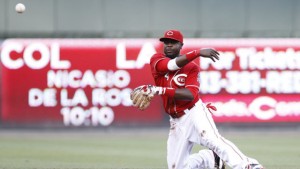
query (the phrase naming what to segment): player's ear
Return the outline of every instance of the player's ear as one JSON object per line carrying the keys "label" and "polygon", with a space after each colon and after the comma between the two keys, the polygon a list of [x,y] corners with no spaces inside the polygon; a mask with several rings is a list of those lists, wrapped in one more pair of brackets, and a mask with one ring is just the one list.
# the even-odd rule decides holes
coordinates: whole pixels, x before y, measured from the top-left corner
{"label": "player's ear", "polygon": [[181,50],[184,44],[182,43],[180,43],[180,50]]}

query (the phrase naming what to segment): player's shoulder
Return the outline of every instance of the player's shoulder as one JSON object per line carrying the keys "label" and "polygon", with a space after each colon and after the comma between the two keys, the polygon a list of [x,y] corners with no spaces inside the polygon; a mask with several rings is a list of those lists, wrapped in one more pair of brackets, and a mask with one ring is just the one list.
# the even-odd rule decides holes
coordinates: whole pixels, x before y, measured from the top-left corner
{"label": "player's shoulder", "polygon": [[153,54],[151,58],[165,58],[166,56],[162,53],[157,53]]}
{"label": "player's shoulder", "polygon": [[153,60],[158,60],[159,58],[159,60],[168,58],[162,53],[156,53],[154,54],[153,54],[150,60],[150,62],[155,61]]}

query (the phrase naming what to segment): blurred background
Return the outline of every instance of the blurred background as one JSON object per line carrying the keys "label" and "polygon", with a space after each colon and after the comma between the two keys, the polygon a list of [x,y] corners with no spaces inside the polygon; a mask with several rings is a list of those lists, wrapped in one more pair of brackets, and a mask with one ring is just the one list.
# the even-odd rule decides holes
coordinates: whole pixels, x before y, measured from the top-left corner
{"label": "blurred background", "polygon": [[[297,125],[300,120],[299,96],[300,74],[299,47],[300,25],[300,2],[296,0],[266,0],[262,1],[234,0],[219,1],[193,0],[168,0],[164,1],[154,0],[147,1],[139,0],[29,0],[0,0],[0,32],[2,72],[2,111],[1,122],[2,126],[17,126],[21,124],[43,126],[73,126],[101,126],[136,125],[166,125],[168,120],[161,105],[161,101],[157,98],[148,110],[142,113],[132,107],[128,95],[133,88],[146,83],[153,84],[148,62],[152,54],[162,51],[162,45],[158,40],[167,29],[176,29],[181,30],[185,37],[183,53],[196,48],[213,47],[220,51],[222,55],[220,62],[213,64],[205,59],[199,63],[202,70],[201,79],[201,87],[202,99],[207,102],[214,102],[220,109],[215,115],[216,122],[222,124],[256,123],[255,126],[259,125],[287,124]],[[26,7],[25,13],[17,13],[14,6],[18,3],[23,3]]]}
{"label": "blurred background", "polygon": [[[132,106],[128,94],[139,85],[154,83],[150,72],[149,59],[154,53],[162,51],[163,46],[158,40],[167,29],[178,29],[185,35],[183,53],[199,48],[212,47],[221,52],[221,60],[215,63],[202,59],[195,60],[201,67],[200,83],[202,101],[214,103],[218,110],[213,115],[219,130],[223,132],[248,154],[256,157],[270,168],[300,168],[296,161],[300,156],[299,144],[300,104],[300,0],[139,0],[0,0],[0,41],[1,63],[0,76],[1,80],[0,145],[0,168],[45,168],[44,163],[51,168],[109,168],[134,167],[166,168],[165,155],[165,145],[169,124],[169,117],[164,112],[160,98],[155,98],[147,110],[141,112]],[[17,3],[23,3],[27,9],[22,13],[16,13],[15,8]],[[26,144],[33,149],[33,154],[22,153],[21,158],[17,153],[28,152]],[[137,147],[141,150],[132,152]],[[82,154],[87,157],[81,159]]]}
{"label": "blurred background", "polygon": [[[44,37],[55,38],[156,38],[162,35],[165,30],[172,28],[181,30],[186,38],[248,38],[252,37],[256,38],[273,37],[294,38],[300,36],[300,23],[299,19],[300,13],[300,2],[296,0],[266,0],[262,1],[256,0],[252,1],[246,0],[228,0],[224,1],[212,0],[189,0],[185,1],[179,0],[167,0],[163,1],[157,0],[87,0],[85,1],[79,0],[0,0],[0,37],[4,39],[17,37],[36,38]],[[26,12],[21,15],[14,11],[14,7],[19,1],[26,5]]]}

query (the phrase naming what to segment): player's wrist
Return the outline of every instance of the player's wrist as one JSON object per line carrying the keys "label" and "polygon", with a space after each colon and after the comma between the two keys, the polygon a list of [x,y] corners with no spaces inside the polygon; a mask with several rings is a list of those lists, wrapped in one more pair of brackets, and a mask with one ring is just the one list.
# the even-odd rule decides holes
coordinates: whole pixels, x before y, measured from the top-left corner
{"label": "player's wrist", "polygon": [[175,93],[175,88],[160,87],[156,87],[156,92],[157,90],[156,94],[159,95],[164,95],[170,97],[174,97]]}
{"label": "player's wrist", "polygon": [[187,53],[186,52],[186,57],[188,61],[191,61],[195,59],[200,56],[200,50],[195,50],[191,51]]}
{"label": "player's wrist", "polygon": [[139,87],[144,94],[147,95],[152,95],[150,96],[157,95],[164,95],[170,97],[174,97],[175,93],[175,88],[162,87],[158,86],[148,85],[144,85]]}

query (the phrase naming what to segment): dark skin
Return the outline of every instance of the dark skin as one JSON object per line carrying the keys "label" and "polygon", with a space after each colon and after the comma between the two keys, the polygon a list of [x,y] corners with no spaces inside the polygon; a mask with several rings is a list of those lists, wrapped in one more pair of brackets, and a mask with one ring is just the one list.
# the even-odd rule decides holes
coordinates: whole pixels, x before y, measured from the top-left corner
{"label": "dark skin", "polygon": [[[183,45],[182,43],[175,40],[170,39],[166,39],[164,42],[164,52],[166,56],[172,59],[176,58],[176,64],[180,67],[182,67],[189,63],[189,62],[186,57],[186,55],[180,55],[180,50],[181,50]],[[194,99],[194,97],[190,91],[190,90],[189,90],[185,88],[181,89],[176,89],[174,99],[182,100],[186,100],[190,101]],[[209,58],[214,62],[217,60],[219,60],[219,54],[216,50],[208,48],[204,49],[199,49],[200,57]]]}

